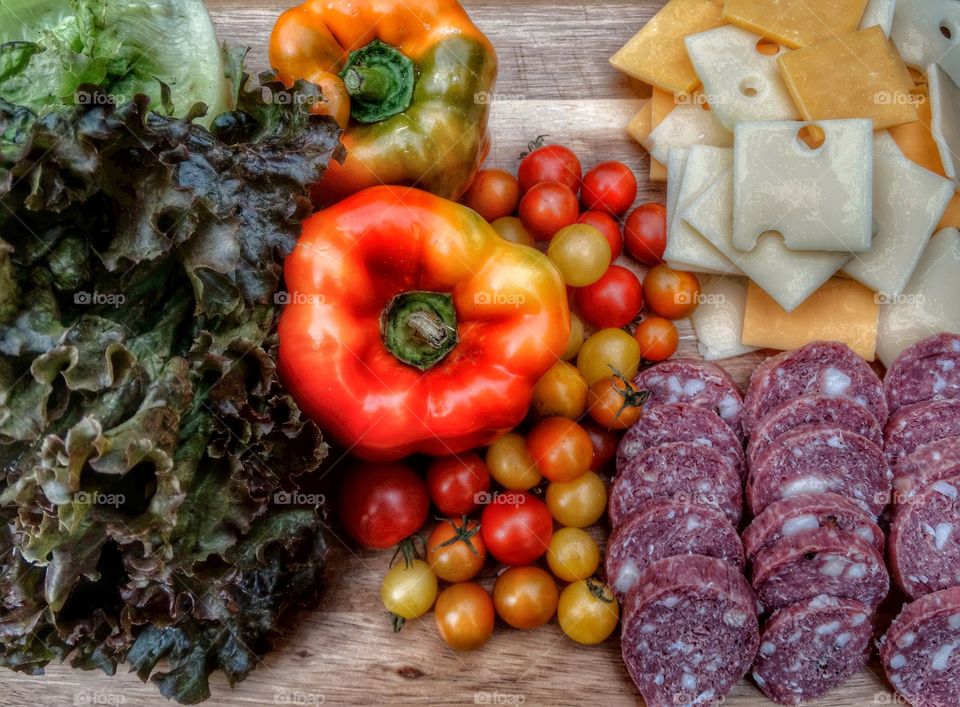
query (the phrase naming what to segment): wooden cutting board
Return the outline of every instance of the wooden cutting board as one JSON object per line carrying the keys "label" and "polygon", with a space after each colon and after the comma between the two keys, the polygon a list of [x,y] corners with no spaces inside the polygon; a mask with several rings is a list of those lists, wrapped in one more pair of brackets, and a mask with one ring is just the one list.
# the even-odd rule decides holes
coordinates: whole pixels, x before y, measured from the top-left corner
{"label": "wooden cutting board", "polygon": [[[387,568],[391,553],[356,552],[332,532],[325,592],[317,609],[289,617],[281,640],[245,682],[231,690],[220,673],[212,677],[210,706],[351,704],[364,705],[380,702],[511,705],[526,704],[567,704],[628,705],[642,701],[621,664],[619,640],[611,639],[597,647],[581,647],[566,638],[555,623],[534,631],[522,632],[500,625],[489,643],[476,653],[458,654],[448,649],[438,636],[432,613],[394,635],[379,599],[379,583]],[[604,1],[564,0],[467,0],[464,4],[498,49],[501,75],[492,98],[493,147],[488,164],[513,171],[527,143],[543,133],[577,151],[586,169],[598,162],[615,158],[633,166],[641,183],[639,202],[664,199],[664,187],[647,181],[648,159],[643,150],[625,135],[624,128],[650,90],[610,68],[607,59],[661,7],[662,0]],[[0,671],[0,705],[168,705],[153,685],[145,685],[122,667],[114,678],[52,665],[41,678]],[[254,74],[267,68],[267,41],[277,15],[295,2],[251,0],[206,0],[222,41],[251,47],[247,68]],[[891,703],[894,699],[876,662],[818,704],[834,707]],[[731,706],[772,704],[746,679],[726,699]],[[722,362],[743,388],[760,357],[750,355]],[[696,342],[688,322],[681,322],[681,355],[697,356]]]}

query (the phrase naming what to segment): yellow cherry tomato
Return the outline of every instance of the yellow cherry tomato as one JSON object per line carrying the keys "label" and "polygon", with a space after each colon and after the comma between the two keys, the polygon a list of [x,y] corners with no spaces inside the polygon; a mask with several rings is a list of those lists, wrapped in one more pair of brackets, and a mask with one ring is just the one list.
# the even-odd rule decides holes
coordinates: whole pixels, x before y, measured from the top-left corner
{"label": "yellow cherry tomato", "polygon": [[547,255],[559,269],[566,283],[573,287],[583,287],[597,282],[609,268],[612,256],[610,245],[605,236],[596,227],[586,224],[575,224],[561,229],[551,238],[547,251]]}
{"label": "yellow cherry tomato", "polygon": [[558,579],[567,582],[586,579],[592,576],[597,570],[600,560],[600,553],[597,544],[590,535],[580,528],[565,527],[554,533],[547,551],[547,561],[551,570]]}
{"label": "yellow cherry tomato", "polygon": [[619,614],[619,606],[617,601],[609,587],[595,579],[587,579],[574,582],[566,587],[560,596],[558,604],[558,621],[565,634],[575,642],[586,645],[592,645],[602,642],[612,634],[617,625]]}
{"label": "yellow cherry tomato", "polygon": [[499,438],[488,448],[485,461],[489,471],[494,480],[506,489],[513,491],[528,490],[540,483],[542,477],[533,458],[528,451],[524,438],[517,434],[511,433]]}
{"label": "yellow cherry tomato", "polygon": [[577,355],[584,341],[585,335],[584,324],[579,316],[571,311],[570,318],[571,327],[567,347],[562,357],[563,360],[568,361],[573,360]]}
{"label": "yellow cherry tomato", "polygon": [[589,386],[616,373],[629,380],[636,375],[641,359],[640,345],[634,337],[621,329],[610,329],[599,330],[584,342],[577,356],[577,366]]}
{"label": "yellow cherry tomato", "polygon": [[583,528],[594,524],[601,518],[606,509],[607,497],[606,487],[602,479],[593,471],[589,471],[580,477],[570,482],[551,482],[547,487],[545,500],[552,517],[564,527]]}
{"label": "yellow cherry tomato", "polygon": [[389,570],[384,578],[381,588],[381,598],[384,605],[390,613],[403,619],[417,618],[425,614],[433,605],[437,595],[438,584],[436,576],[427,563],[417,558],[408,563],[401,561]]}
{"label": "yellow cherry tomato", "polygon": [[454,649],[463,651],[476,649],[486,643],[494,631],[495,619],[494,605],[489,593],[476,583],[461,583],[452,585],[443,591],[436,600],[435,613],[438,629],[443,640]]}
{"label": "yellow cherry tomato", "polygon": [[585,413],[588,387],[585,380],[577,367],[564,361],[558,361],[536,383],[533,390],[532,408],[535,414],[541,417],[557,416],[573,419],[577,419]]}

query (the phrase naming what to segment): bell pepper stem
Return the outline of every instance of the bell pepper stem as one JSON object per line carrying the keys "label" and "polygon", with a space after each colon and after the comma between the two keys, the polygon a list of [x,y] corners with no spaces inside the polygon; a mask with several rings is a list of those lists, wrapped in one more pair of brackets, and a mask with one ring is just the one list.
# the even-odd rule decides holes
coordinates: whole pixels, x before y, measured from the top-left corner
{"label": "bell pepper stem", "polygon": [[381,314],[381,335],[388,350],[399,360],[421,370],[427,370],[441,361],[454,347],[458,342],[455,310],[450,293],[414,291],[401,294],[393,298]]}
{"label": "bell pepper stem", "polygon": [[366,101],[381,103],[386,99],[392,89],[393,83],[390,72],[382,67],[353,66],[345,72],[343,79],[348,92],[352,98],[360,98]]}
{"label": "bell pepper stem", "polygon": [[379,40],[375,40],[363,48],[351,52],[340,74],[346,88],[351,97],[351,117],[358,122],[367,124],[381,121],[408,110],[412,101],[415,79],[414,63],[394,47]]}

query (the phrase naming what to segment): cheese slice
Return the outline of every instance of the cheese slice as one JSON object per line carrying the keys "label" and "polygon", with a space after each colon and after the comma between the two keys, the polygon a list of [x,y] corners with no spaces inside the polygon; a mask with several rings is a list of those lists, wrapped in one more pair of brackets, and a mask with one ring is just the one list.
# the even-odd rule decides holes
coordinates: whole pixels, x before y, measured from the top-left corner
{"label": "cheese slice", "polygon": [[809,121],[833,119],[860,118],[873,120],[875,130],[918,120],[917,109],[911,97],[914,83],[905,64],[881,29],[875,26],[848,35],[784,54],[778,60],[785,84],[804,118]]}
{"label": "cheese slice", "polygon": [[756,33],[776,40],[793,48],[807,46],[823,40],[853,32],[857,29],[868,0],[725,0],[724,17],[727,21]]}
{"label": "cheese slice", "polygon": [[747,294],[747,282],[744,278],[714,275],[705,275],[699,278],[701,285],[701,302],[691,316],[691,322],[697,338],[698,349],[704,360],[711,361],[724,359],[749,353],[757,349],[742,343],[741,336],[744,320],[744,313]]}
{"label": "cheese slice", "polygon": [[867,4],[860,22],[859,29],[866,29],[875,25],[879,25],[886,35],[890,36],[896,5],[896,0],[868,0]]}
{"label": "cheese slice", "polygon": [[954,0],[898,0],[894,15],[890,36],[904,60],[909,64],[925,70],[929,64],[944,60],[947,56],[954,57],[954,52],[960,42],[960,4]]}
{"label": "cheese slice", "polygon": [[823,285],[792,312],[787,312],[768,295],[753,283],[748,286],[741,340],[746,345],[783,350],[791,350],[817,340],[833,340],[845,343],[860,356],[869,361],[875,358],[878,326],[879,304],[874,294],[869,288],[849,279],[833,278]]}
{"label": "cheese slice", "polygon": [[736,266],[681,217],[682,212],[696,199],[715,177],[718,171],[728,168],[733,161],[730,149],[697,146],[691,149],[671,149],[668,157],[667,210],[668,238],[664,254],[665,261],[675,269],[703,273],[728,274],[742,275]]}
{"label": "cheese slice", "polygon": [[889,132],[907,158],[924,168],[935,173],[945,176],[938,148],[931,131],[932,114],[928,88],[925,77],[912,93],[918,112],[918,120],[913,122],[889,128]]}
{"label": "cheese slice", "polygon": [[723,25],[722,4],[713,0],[670,0],[631,40],[610,59],[611,64],[620,71],[673,94],[690,92],[698,85],[698,79],[688,57],[683,41],[685,36]]}
{"label": "cheese slice", "polygon": [[664,119],[658,127],[652,131],[644,145],[652,156],[663,163],[667,163],[670,149],[687,148],[697,145],[705,145],[717,147],[730,147],[733,143],[733,135],[718,120],[708,104],[696,98],[703,94],[695,94],[693,101],[679,104]]}
{"label": "cheese slice", "polygon": [[936,229],[938,230],[949,227],[960,228],[960,194],[955,193],[950,201],[944,214]]}
{"label": "cheese slice", "polygon": [[[652,108],[651,123],[651,129],[655,129],[673,109],[676,105],[676,101],[673,94],[653,86],[652,93],[651,104]],[[657,182],[665,182],[667,179],[667,168],[665,164],[651,157],[650,172],[650,180]]]}
{"label": "cheese slice", "polygon": [[752,251],[740,251],[733,245],[733,170],[729,169],[717,176],[710,186],[682,214],[685,219],[786,310],[791,312],[840,269],[851,258],[849,253],[805,251],[794,251],[787,248],[779,234],[768,233],[761,236]]}
{"label": "cheese slice", "polygon": [[946,176],[955,180],[960,179],[960,126],[960,89],[948,75],[937,65],[933,64],[928,69],[927,74],[931,104],[931,130],[934,140],[937,145]]}
{"label": "cheese slice", "polygon": [[627,131],[630,136],[639,143],[644,143],[648,138],[651,130],[652,110],[652,102],[648,100],[643,102],[642,106],[638,112],[631,121],[627,124]]}
{"label": "cheese slice", "polygon": [[957,284],[960,280],[960,230],[949,228],[938,232],[931,239],[911,280],[901,295],[892,301],[881,305],[880,310],[877,353],[881,361],[888,367],[903,350],[921,340],[941,331],[960,332],[960,299],[957,295]]}

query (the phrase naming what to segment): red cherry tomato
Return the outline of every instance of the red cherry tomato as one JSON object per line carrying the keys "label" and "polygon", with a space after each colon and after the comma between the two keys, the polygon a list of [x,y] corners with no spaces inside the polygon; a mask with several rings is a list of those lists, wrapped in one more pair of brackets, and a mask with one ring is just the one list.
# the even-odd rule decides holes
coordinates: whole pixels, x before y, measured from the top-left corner
{"label": "red cherry tomato", "polygon": [[641,282],[633,272],[621,266],[612,265],[604,275],[595,283],[577,290],[575,300],[580,314],[589,323],[598,329],[617,328],[625,326],[633,321],[642,309],[644,304],[643,288]]}
{"label": "red cherry tomato", "polygon": [[473,452],[435,459],[427,469],[426,481],[430,497],[436,507],[444,516],[457,517],[471,513],[479,504],[478,497],[490,490],[491,476],[483,460]]}
{"label": "red cherry tomato", "polygon": [[560,145],[548,145],[534,150],[524,157],[518,168],[518,180],[521,191],[525,193],[535,185],[544,182],[558,182],[570,188],[576,194],[580,191],[582,172],[581,164],[575,154],[569,149]]}
{"label": "red cherry tomato", "polygon": [[581,199],[587,210],[598,210],[619,216],[626,212],[635,201],[638,189],[637,180],[628,166],[620,162],[612,161],[602,163],[591,170],[583,177]]}
{"label": "red cherry tomato", "polygon": [[526,565],[535,561],[545,553],[553,533],[552,517],[546,505],[539,498],[528,492],[507,492],[494,497],[489,505],[484,508],[481,518],[481,534],[489,552],[496,560],[508,565]]}
{"label": "red cherry tomato", "polygon": [[337,502],[340,517],[346,531],[355,541],[368,548],[387,549],[416,532],[424,525],[429,509],[429,499],[425,482],[409,467],[401,463],[363,464],[350,471],[340,486]]}
{"label": "red cherry tomato", "polygon": [[698,306],[701,292],[699,281],[693,273],[673,270],[664,264],[651,268],[645,277],[643,285],[644,293],[649,307],[656,315],[673,320],[688,317]]}
{"label": "red cherry tomato", "polygon": [[530,188],[521,199],[519,213],[523,225],[539,240],[548,240],[559,230],[576,222],[579,214],[579,207],[576,196],[570,188],[558,182],[541,182]]}
{"label": "red cherry tomato", "polygon": [[478,213],[488,222],[492,222],[500,218],[512,215],[516,211],[520,197],[520,192],[518,182],[512,175],[505,171],[497,169],[480,170],[463,198],[463,203]]}
{"label": "red cherry tomato", "polygon": [[624,239],[628,252],[639,262],[648,266],[653,266],[662,262],[667,239],[666,211],[665,207],[658,203],[648,203],[642,205],[630,213],[624,224]]}
{"label": "red cherry tomato", "polygon": [[595,227],[603,233],[609,243],[611,251],[611,263],[622,253],[623,245],[623,239],[620,231],[620,227],[616,219],[607,213],[600,211],[586,211],[580,217],[577,223],[584,223]]}
{"label": "red cherry tomato", "polygon": [[590,437],[593,448],[593,457],[590,467],[590,471],[599,471],[615,458],[620,439],[618,434],[614,431],[598,425],[592,421],[588,421],[583,425]]}
{"label": "red cherry tomato", "polygon": [[640,345],[642,359],[653,362],[661,362],[672,356],[676,352],[679,342],[679,337],[675,326],[670,320],[656,316],[646,318],[638,325],[634,333],[634,337]]}

